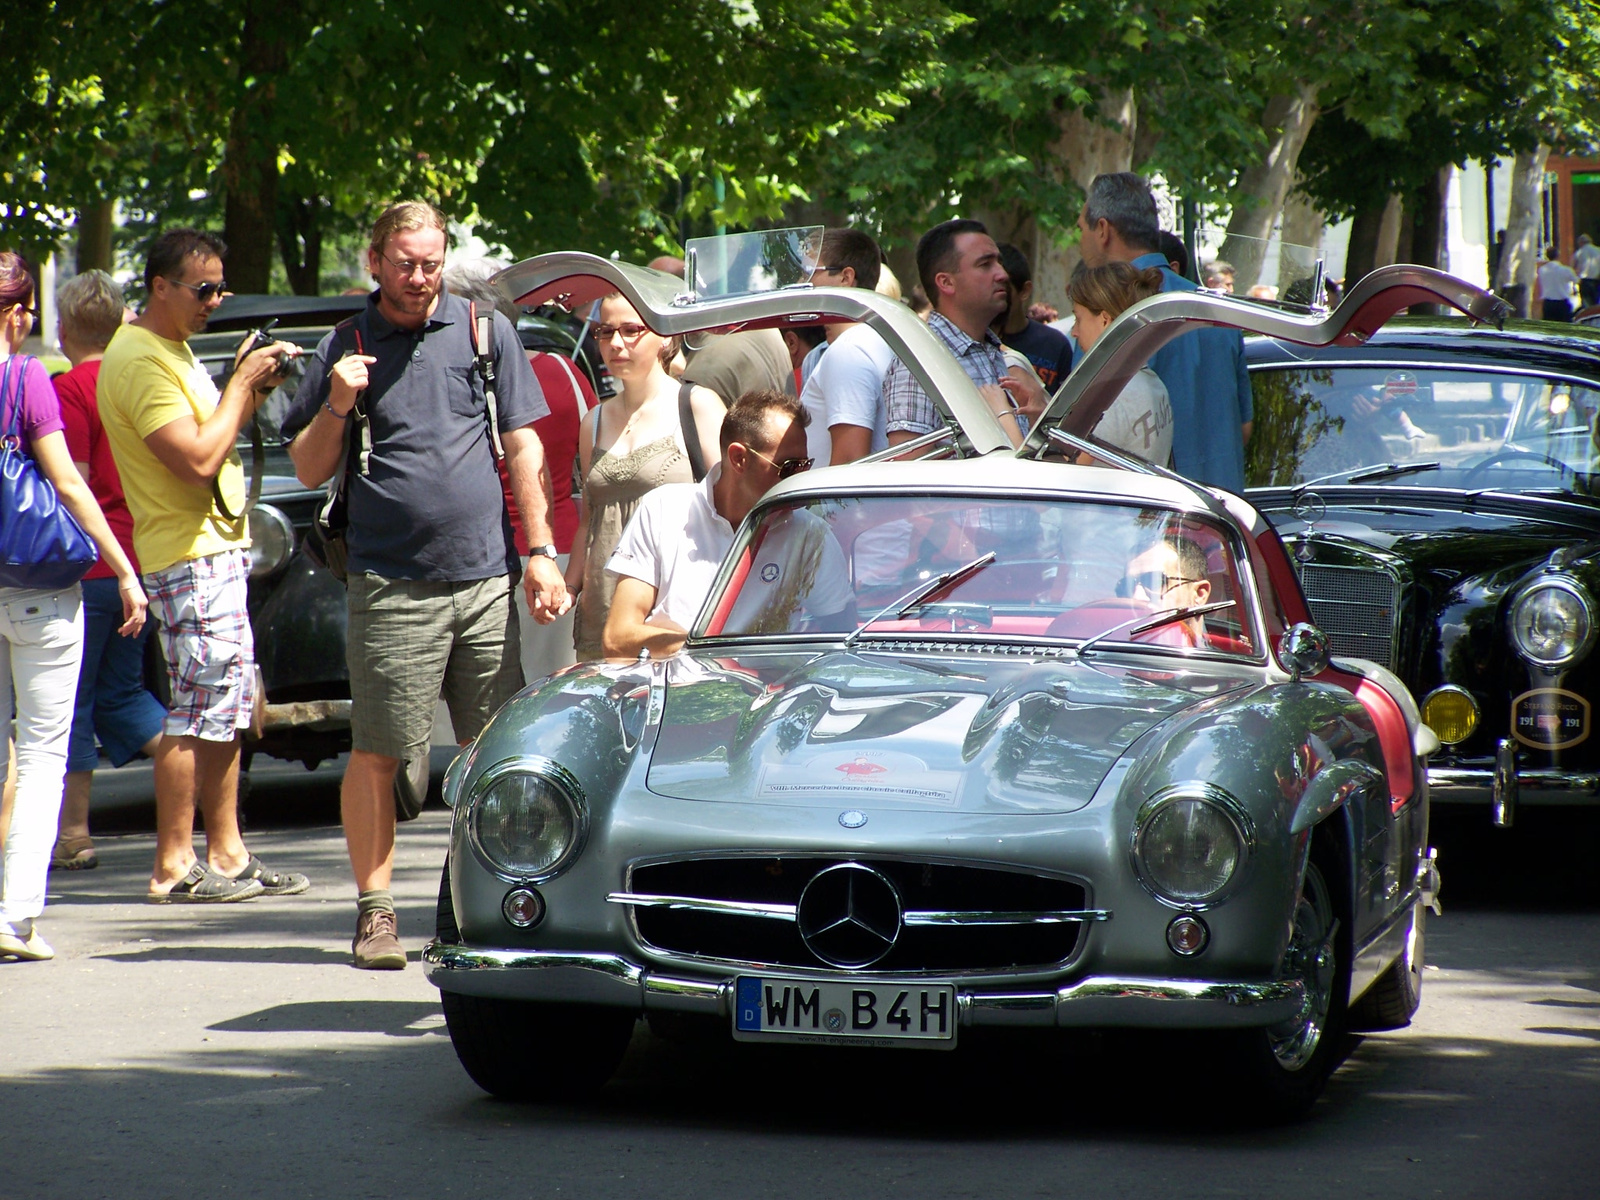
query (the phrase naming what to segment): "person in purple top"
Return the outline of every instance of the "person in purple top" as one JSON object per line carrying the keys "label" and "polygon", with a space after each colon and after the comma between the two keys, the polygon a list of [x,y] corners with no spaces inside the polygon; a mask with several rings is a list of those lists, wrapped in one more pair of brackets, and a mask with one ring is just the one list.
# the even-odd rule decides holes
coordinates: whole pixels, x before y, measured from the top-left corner
{"label": "person in purple top", "polygon": [[[15,699],[17,733],[15,799],[0,865],[0,959],[35,961],[53,958],[54,952],[35,926],[44,906],[46,873],[56,834],[83,641],[82,591],[76,582],[67,588],[0,586],[0,712],[9,717]],[[94,541],[117,579],[123,619],[119,633],[136,636],[145,621],[147,601],[135,570],[111,531],[87,484],[74,468],[55,391],[39,360],[19,353],[36,317],[34,283],[21,257],[10,251],[0,251],[0,430],[17,435],[17,451],[32,459],[66,508]]]}
{"label": "person in purple top", "polygon": [[[1173,458],[1176,471],[1199,482],[1240,494],[1244,488],[1244,447],[1249,438],[1253,416],[1252,394],[1239,330],[1212,328],[1183,333],[1152,356],[1149,364],[1166,386],[1173,414]],[[1155,201],[1147,180],[1134,172],[1101,174],[1092,181],[1079,221],[1081,255],[1090,268],[1114,261],[1125,261],[1137,268],[1158,267],[1163,275],[1162,291],[1195,290],[1198,285],[1174,272],[1159,248],[1160,229]]]}

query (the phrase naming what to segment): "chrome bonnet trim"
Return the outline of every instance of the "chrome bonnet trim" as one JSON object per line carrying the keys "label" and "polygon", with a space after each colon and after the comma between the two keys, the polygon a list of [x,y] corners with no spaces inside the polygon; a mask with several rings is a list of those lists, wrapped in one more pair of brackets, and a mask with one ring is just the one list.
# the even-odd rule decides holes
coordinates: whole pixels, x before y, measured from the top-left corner
{"label": "chrome bonnet trim", "polygon": [[[1110,910],[1069,910],[1012,912],[929,910],[903,912],[903,924],[907,926],[946,926],[1054,924],[1109,921],[1113,915]],[[797,905],[786,904],[722,900],[706,898],[624,892],[614,892],[607,895],[607,902],[635,907],[663,907],[669,909],[780,920],[796,922]]]}

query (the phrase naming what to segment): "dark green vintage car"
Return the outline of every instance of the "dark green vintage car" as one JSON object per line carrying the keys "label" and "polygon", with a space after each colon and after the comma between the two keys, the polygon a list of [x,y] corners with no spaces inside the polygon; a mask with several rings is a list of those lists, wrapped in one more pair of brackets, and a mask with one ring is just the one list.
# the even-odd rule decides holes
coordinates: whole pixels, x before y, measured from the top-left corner
{"label": "dark green vintage car", "polygon": [[[934,335],[903,306],[861,289],[812,289],[758,258],[741,273],[777,289],[711,298],[671,277],[584,254],[564,252],[519,263],[499,280],[522,303],[620,293],[661,334],[849,319],[876,329],[933,398],[944,426],[875,460],[799,474],[776,485],[743,523],[679,654],[578,665],[532,685],[504,707],[448,771],[444,793],[455,812],[434,937],[423,953],[459,1057],[474,1080],[497,1096],[547,1101],[598,1088],[614,1072],[640,1016],[694,1022],[739,1041],[950,1049],[974,1027],[1177,1029],[1223,1050],[1215,1083],[1270,1118],[1305,1112],[1339,1061],[1345,1031],[1406,1025],[1421,999],[1424,915],[1439,882],[1428,849],[1426,757],[1436,746],[1403,683],[1376,663],[1328,656],[1281,540],[1251,506],[1085,439],[1128,378],[1158,345],[1198,323],[1235,324],[1317,346],[1359,335],[1421,291],[1496,316],[1494,299],[1435,272],[1401,271],[1359,288],[1330,316],[1295,316],[1208,294],[1156,295],[1125,312],[1084,359],[1023,446],[1013,446],[977,389]],[[1109,466],[1069,466],[1063,454],[1086,448]]]}
{"label": "dark green vintage car", "polygon": [[1600,403],[1600,330],[1518,321],[1499,331],[1449,319],[1403,319],[1391,323],[1364,344],[1313,350],[1267,338],[1251,339],[1247,349],[1255,395],[1255,432],[1248,449],[1249,499],[1275,522],[1290,546],[1314,617],[1338,651],[1381,662],[1407,681],[1444,748],[1429,763],[1434,801],[1490,806],[1496,824],[1511,825],[1518,804],[1600,804],[1600,738],[1594,737],[1594,702],[1600,698],[1600,670],[1593,653],[1600,591],[1600,452],[1595,441]]}

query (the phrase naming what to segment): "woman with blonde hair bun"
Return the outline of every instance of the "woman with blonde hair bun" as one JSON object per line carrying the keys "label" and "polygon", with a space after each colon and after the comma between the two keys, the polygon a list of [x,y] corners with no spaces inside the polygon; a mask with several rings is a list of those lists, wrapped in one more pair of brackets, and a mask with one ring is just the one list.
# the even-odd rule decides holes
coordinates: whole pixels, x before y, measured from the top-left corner
{"label": "woman with blonde hair bun", "polygon": [[[1166,386],[1147,364],[1133,377],[1102,416],[1093,433],[1098,439],[1159,466],[1170,466],[1172,446],[1172,413]],[[1080,349],[1086,353],[1126,308],[1161,291],[1162,274],[1159,268],[1139,268],[1118,260],[1084,270],[1073,277],[1067,290],[1075,318],[1074,335]],[[1077,461],[1085,465],[1094,461],[1090,455],[1080,454]]]}

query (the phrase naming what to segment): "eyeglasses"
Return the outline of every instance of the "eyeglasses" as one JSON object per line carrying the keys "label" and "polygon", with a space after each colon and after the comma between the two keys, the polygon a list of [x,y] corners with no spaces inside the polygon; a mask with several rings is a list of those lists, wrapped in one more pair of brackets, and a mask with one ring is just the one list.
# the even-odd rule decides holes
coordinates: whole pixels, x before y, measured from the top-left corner
{"label": "eyeglasses", "polygon": [[199,302],[203,304],[208,302],[215,297],[228,295],[226,282],[212,282],[208,281],[197,285],[168,277],[168,282],[179,286],[194,291]]}
{"label": "eyeglasses", "polygon": [[395,260],[380,252],[380,256],[406,278],[410,278],[420,269],[425,278],[431,278],[435,276],[441,271],[444,264],[442,260],[417,261],[413,260]]}
{"label": "eyeglasses", "polygon": [[823,265],[819,263],[813,269],[813,274],[836,274],[840,273],[841,268]]}
{"label": "eyeglasses", "polygon": [[40,320],[40,314],[39,309],[36,304],[31,306],[18,303],[10,307],[15,307],[20,313],[28,316],[33,319],[36,323]]}
{"label": "eyeglasses", "polygon": [[786,458],[779,463],[751,447],[745,447],[752,453],[777,470],[780,479],[785,479],[802,472],[807,471],[812,467],[814,460],[810,458]]}
{"label": "eyeglasses", "polygon": [[634,344],[650,331],[648,327],[640,324],[627,323],[619,325],[611,325],[603,324],[594,326],[592,330],[597,342],[602,345],[610,342],[613,336],[620,334],[624,342],[629,345]]}
{"label": "eyeglasses", "polygon": [[1116,596],[1123,598],[1131,597],[1136,589],[1142,588],[1148,596],[1163,596],[1173,588],[1183,584],[1198,583],[1200,579],[1170,576],[1159,570],[1150,570],[1125,576],[1117,585]]}

